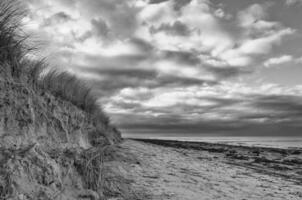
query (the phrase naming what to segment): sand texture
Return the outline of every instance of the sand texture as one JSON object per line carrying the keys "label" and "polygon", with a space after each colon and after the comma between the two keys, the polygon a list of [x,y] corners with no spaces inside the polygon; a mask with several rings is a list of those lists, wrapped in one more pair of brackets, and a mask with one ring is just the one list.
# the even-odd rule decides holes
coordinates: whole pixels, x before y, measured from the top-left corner
{"label": "sand texture", "polygon": [[[179,147],[179,143],[169,143],[156,142],[161,145],[156,144],[146,143],[140,141],[126,140],[118,147],[116,160],[107,162],[116,175],[118,173],[120,177],[128,181],[128,193],[131,196],[123,195],[113,195],[111,199],[148,199],[165,200],[170,199],[177,200],[236,199],[240,200],[247,199],[267,200],[302,199],[302,189],[301,178],[302,166],[300,162],[302,154],[300,150],[290,151],[290,155],[274,149],[267,149],[236,147],[221,145],[199,145],[200,149],[193,148],[188,145],[184,148]],[[298,177],[293,177],[293,173]],[[277,160],[280,160],[279,166]],[[271,158],[272,162],[268,162]],[[134,158],[129,160],[130,157]]]}

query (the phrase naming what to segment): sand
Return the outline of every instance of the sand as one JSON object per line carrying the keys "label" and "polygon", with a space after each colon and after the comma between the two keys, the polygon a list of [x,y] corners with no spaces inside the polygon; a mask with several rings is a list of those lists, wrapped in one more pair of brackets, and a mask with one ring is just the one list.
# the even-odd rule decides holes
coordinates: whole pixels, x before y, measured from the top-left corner
{"label": "sand", "polygon": [[[235,147],[224,145],[198,144],[188,144],[180,146],[184,143],[170,143],[159,141],[151,141],[147,143],[141,141],[125,140],[118,148],[117,152],[120,161],[108,164],[121,177],[128,181],[128,184],[133,194],[129,198],[124,195],[119,197],[117,196],[109,199],[144,199],[165,200],[169,199],[178,200],[192,200],[221,199],[225,200],[232,199],[240,200],[247,199],[279,200],[292,199],[302,199],[302,185],[301,178],[302,166],[299,162],[302,154],[299,150],[293,150],[287,153],[273,149]],[[271,166],[270,160],[275,162],[275,168]],[[297,156],[289,162],[293,156]],[[129,157],[134,158],[129,160]]]}

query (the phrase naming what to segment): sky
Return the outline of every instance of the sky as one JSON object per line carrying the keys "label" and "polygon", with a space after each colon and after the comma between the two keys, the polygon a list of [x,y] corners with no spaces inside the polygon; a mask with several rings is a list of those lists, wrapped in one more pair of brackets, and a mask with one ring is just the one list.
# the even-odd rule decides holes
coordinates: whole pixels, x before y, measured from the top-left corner
{"label": "sky", "polygon": [[302,0],[50,0],[24,0],[29,13],[23,20],[24,26],[41,48],[40,54],[47,56],[50,64],[72,73],[88,82],[98,96],[103,108],[121,131],[127,134],[136,134],[196,136],[203,135],[274,136],[300,136],[302,128],[302,29]]}

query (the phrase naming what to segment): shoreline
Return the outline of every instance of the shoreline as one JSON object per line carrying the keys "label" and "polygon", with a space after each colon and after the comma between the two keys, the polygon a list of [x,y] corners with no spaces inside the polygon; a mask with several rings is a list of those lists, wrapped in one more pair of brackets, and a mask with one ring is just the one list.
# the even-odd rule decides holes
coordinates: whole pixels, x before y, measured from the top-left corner
{"label": "shoreline", "polygon": [[[233,146],[222,144],[155,140],[125,139],[116,149],[115,154],[111,155],[115,158],[104,163],[108,166],[108,170],[114,171],[114,177],[119,177],[118,188],[128,188],[125,192],[115,191],[123,196],[127,195],[130,198],[120,198],[123,199],[168,200],[206,200],[217,199],[221,200],[244,199],[257,200],[261,199],[266,200],[290,200],[302,198],[302,151],[284,150],[269,148],[260,148]],[[109,176],[107,180],[112,180]]]}
{"label": "shoreline", "polygon": [[251,169],[256,171],[260,173],[281,177],[287,180],[295,182],[302,185],[302,148],[288,148],[288,149],[269,147],[257,147],[236,145],[215,143],[203,142],[180,141],[172,140],[148,139],[130,139],[132,140],[146,143],[147,144],[159,145],[165,147],[169,147],[177,149],[204,151],[211,153],[218,154],[226,159],[226,163],[243,167]]}
{"label": "shoreline", "polygon": [[[248,145],[240,144],[231,144],[227,142],[218,142],[198,141],[189,141],[183,140],[163,139],[156,139],[150,138],[152,139],[146,138],[122,138],[125,140],[129,140],[140,141],[150,143],[152,143],[165,146],[166,145],[170,145],[175,147],[188,148],[193,148],[191,149],[198,148],[193,146],[197,146],[199,145],[208,146],[216,146],[227,147],[232,147],[236,148],[236,147],[249,149],[253,149],[257,148],[258,149],[269,150],[278,152],[282,151],[286,152],[287,151],[298,151],[302,153],[302,147],[290,147],[284,148],[286,147],[281,147],[259,146]],[[177,146],[178,143],[181,146]]]}

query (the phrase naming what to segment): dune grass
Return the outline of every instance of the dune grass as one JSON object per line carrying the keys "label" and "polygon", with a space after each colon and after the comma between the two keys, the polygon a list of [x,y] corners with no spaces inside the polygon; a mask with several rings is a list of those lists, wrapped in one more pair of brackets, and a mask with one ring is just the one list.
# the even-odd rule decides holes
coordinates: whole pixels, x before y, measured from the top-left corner
{"label": "dune grass", "polygon": [[[44,90],[49,91],[55,96],[69,101],[81,109],[89,113],[100,120],[100,118],[103,123],[107,124],[109,123],[109,119],[104,113],[101,108],[101,107],[98,103],[98,97],[93,94],[93,89],[86,84],[85,82],[74,75],[70,74],[70,73],[54,69],[52,69],[41,77],[38,83],[40,87]],[[36,71],[38,70],[33,70]]]}
{"label": "dune grass", "polygon": [[10,65],[10,71],[13,76],[17,77],[21,74],[22,68],[21,63],[22,59],[26,56],[27,53],[33,49],[26,45],[25,42],[28,37],[22,30],[21,20],[25,16],[26,12],[24,9],[22,9],[18,1],[8,0],[1,0],[0,3],[0,62],[2,65],[5,63]]}
{"label": "dune grass", "polygon": [[[26,98],[44,98],[48,96],[54,96],[56,99],[65,101],[63,105],[69,106],[69,102],[82,110],[86,112],[96,129],[100,126],[106,128],[110,121],[103,111],[101,107],[98,103],[98,97],[93,93],[93,89],[83,80],[72,74],[62,70],[51,68],[47,63],[46,59],[34,60],[29,58],[28,54],[37,49],[28,45],[28,40],[29,36],[22,31],[22,19],[26,13],[20,5],[18,0],[0,0],[0,80],[9,84],[3,84],[4,94],[12,92],[5,89],[4,85],[19,85],[31,92],[26,93]],[[101,145],[93,145],[93,147],[82,153],[78,157],[75,162],[75,166],[79,173],[83,178],[86,188],[101,192],[102,187],[100,181],[102,174],[103,150]],[[0,169],[0,199],[9,199],[13,194],[12,174],[6,161]],[[95,142],[103,135],[103,130],[101,129],[96,131]],[[114,127],[114,131],[118,132]]]}
{"label": "dune grass", "polygon": [[98,97],[94,95],[91,88],[83,81],[74,75],[62,70],[52,69],[47,64],[46,59],[37,60],[33,60],[28,57],[29,53],[38,49],[28,45],[28,40],[29,36],[22,31],[22,20],[25,15],[26,17],[26,11],[21,6],[20,0],[1,0],[0,3],[0,72],[5,73],[5,77],[9,76],[23,84],[27,84],[37,92],[40,91],[48,91],[56,97],[70,102],[76,106],[97,118],[106,124],[109,124],[109,118],[105,115],[97,101]]}

